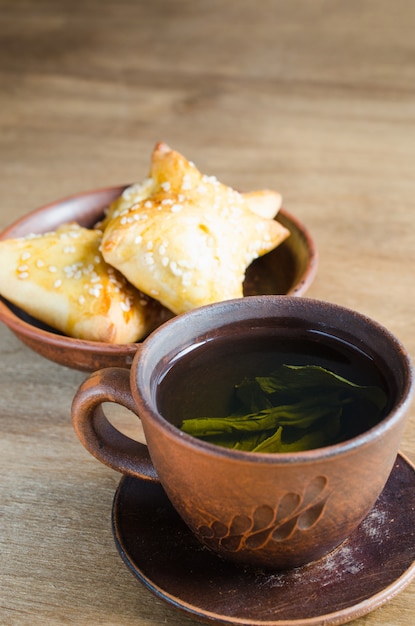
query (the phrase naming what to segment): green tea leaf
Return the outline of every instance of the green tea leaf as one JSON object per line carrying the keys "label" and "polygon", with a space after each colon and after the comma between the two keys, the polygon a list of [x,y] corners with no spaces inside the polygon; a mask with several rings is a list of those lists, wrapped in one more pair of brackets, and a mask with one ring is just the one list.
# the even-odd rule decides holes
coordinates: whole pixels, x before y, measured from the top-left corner
{"label": "green tea leaf", "polygon": [[283,428],[280,426],[275,432],[260,443],[256,446],[251,449],[252,452],[271,453],[280,452],[283,445],[282,442],[282,434]]}
{"label": "green tea leaf", "polygon": [[[353,390],[357,397],[364,397],[373,403],[381,410],[386,404],[387,397],[385,392],[379,386],[365,386],[359,385],[335,373],[320,366],[312,365],[299,366],[293,365],[282,365],[268,377],[257,377],[255,380],[263,391],[268,394],[272,394],[276,392],[293,394],[310,390],[316,391],[320,389],[322,391],[331,388],[344,391],[346,389]],[[296,376],[292,376],[295,371]]]}
{"label": "green tea leaf", "polygon": [[319,366],[308,365],[304,366],[282,365],[269,376],[243,380],[235,389],[235,395],[238,405],[235,412],[225,417],[203,417],[183,420],[181,427],[186,433],[226,447],[257,452],[285,452],[315,448],[327,445],[336,441],[341,429],[341,418],[346,407],[362,400],[372,405],[377,416],[386,405],[386,393],[378,386],[361,386]]}

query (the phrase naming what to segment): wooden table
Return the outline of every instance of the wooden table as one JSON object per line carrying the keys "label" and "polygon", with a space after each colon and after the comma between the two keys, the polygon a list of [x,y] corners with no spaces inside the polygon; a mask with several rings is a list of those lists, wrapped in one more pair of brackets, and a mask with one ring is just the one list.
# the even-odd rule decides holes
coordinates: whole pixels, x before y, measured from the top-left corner
{"label": "wooden table", "polygon": [[[0,0],[0,229],[38,206],[79,191],[144,179],[154,143],[162,139],[194,161],[200,169],[239,189],[276,188],[284,195],[284,206],[307,225],[316,240],[320,257],[319,271],[308,295],[354,308],[388,326],[415,356],[415,40],[413,35],[415,4],[410,0],[360,0],[338,1],[228,0],[117,0]],[[117,552],[111,532],[111,504],[120,476],[93,459],[78,442],[70,422],[70,400],[85,374],[48,362],[22,345],[3,325],[0,329],[0,623],[8,626],[82,624],[150,626],[199,623],[153,596],[128,571]],[[354,623],[361,625],[412,626],[415,610],[414,582],[388,604]],[[412,408],[401,449],[415,460],[415,412]]]}

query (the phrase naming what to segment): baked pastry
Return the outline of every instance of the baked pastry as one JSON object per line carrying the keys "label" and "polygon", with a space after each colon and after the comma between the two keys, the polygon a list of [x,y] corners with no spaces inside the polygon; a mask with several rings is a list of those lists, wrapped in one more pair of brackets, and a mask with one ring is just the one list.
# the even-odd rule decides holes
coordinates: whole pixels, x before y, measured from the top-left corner
{"label": "baked pastry", "polygon": [[282,198],[281,194],[275,191],[267,190],[260,190],[241,194],[250,210],[262,217],[272,219],[276,216],[282,204]]}
{"label": "baked pastry", "polygon": [[104,230],[106,226],[114,216],[119,215],[128,210],[133,205],[143,200],[147,199],[149,195],[153,192],[155,185],[153,179],[148,178],[140,183],[135,183],[125,188],[121,195],[113,201],[106,211],[104,218],[95,225],[97,229]]}
{"label": "baked pastry", "polygon": [[[122,215],[130,209],[134,205],[149,198],[157,189],[157,181],[152,178],[146,178],[143,182],[134,184],[126,188],[123,192],[109,207],[103,220],[97,223],[96,227],[103,229],[108,225],[112,218]],[[265,218],[272,219],[277,215],[282,203],[282,197],[280,193],[270,190],[259,190],[240,194],[246,202],[248,208],[256,214]]]}
{"label": "baked pastry", "polygon": [[123,276],[105,262],[99,250],[102,231],[86,229],[76,224],[65,224],[53,232],[0,241],[0,294],[32,316],[70,336],[82,339],[112,343],[130,343],[142,338],[171,315],[160,304],[129,285]]}
{"label": "baked pastry", "polygon": [[202,305],[242,296],[245,270],[254,259],[272,250],[289,235],[289,231],[272,218],[277,213],[281,200],[278,193],[263,191],[244,195],[221,183],[215,177],[203,175],[190,161],[160,142],[153,151],[150,175],[142,187],[136,187],[136,199],[132,190],[128,190],[129,200],[119,200],[110,210],[105,222],[101,249],[104,259],[123,274],[139,290],[158,300],[166,307],[177,314]]}

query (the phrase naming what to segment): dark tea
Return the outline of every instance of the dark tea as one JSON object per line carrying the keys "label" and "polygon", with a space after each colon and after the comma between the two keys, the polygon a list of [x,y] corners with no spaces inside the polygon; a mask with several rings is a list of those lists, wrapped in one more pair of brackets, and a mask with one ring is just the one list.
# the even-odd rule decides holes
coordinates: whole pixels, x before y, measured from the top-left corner
{"label": "dark tea", "polygon": [[346,341],[322,332],[303,329],[288,329],[258,328],[254,334],[251,327],[247,330],[242,327],[230,336],[203,341],[174,358],[159,382],[157,392],[158,411],[169,421],[186,432],[211,443],[237,449],[259,452],[290,452],[322,447],[350,439],[366,431],[379,422],[388,411],[391,394],[382,371],[375,359]]}

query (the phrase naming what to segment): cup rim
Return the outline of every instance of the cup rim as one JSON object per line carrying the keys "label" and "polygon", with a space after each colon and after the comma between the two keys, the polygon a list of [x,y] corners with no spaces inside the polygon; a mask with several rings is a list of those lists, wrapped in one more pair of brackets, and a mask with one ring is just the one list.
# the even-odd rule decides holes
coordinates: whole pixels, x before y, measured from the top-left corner
{"label": "cup rim", "polygon": [[[131,378],[132,392],[140,414],[143,409],[151,415],[151,420],[175,439],[180,438],[184,446],[204,452],[240,462],[241,460],[251,463],[264,463],[288,465],[295,463],[309,463],[326,459],[330,457],[345,456],[358,447],[362,447],[379,439],[405,415],[411,403],[415,385],[414,377],[415,371],[408,352],[402,343],[388,328],[366,315],[344,306],[315,298],[273,295],[257,295],[209,304],[179,315],[167,321],[149,335],[143,343],[141,349],[134,357],[131,370]],[[353,317],[370,326],[376,332],[385,336],[400,357],[406,377],[400,396],[393,406],[380,422],[356,436],[338,443],[314,449],[286,453],[259,453],[232,449],[216,445],[189,435],[165,419],[155,407],[150,406],[149,397],[145,394],[150,392],[150,385],[143,385],[145,392],[142,396],[138,390],[140,378],[139,362],[145,362],[154,342],[158,342],[165,335],[171,332],[173,326],[189,323],[192,319],[196,319],[206,315],[206,311],[222,312],[230,306],[254,309],[260,305],[275,305],[283,301],[300,310],[304,307],[323,307],[328,311]],[[219,323],[217,328],[224,327],[227,323]],[[248,319],[240,317],[232,321]]]}

